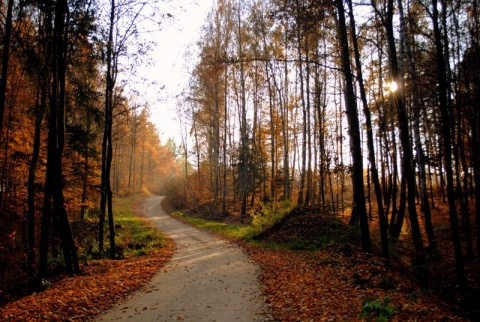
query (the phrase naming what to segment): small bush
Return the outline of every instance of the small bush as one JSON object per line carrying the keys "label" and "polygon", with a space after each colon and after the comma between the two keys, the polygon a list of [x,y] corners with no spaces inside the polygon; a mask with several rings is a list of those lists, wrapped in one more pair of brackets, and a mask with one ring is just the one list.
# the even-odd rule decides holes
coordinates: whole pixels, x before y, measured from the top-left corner
{"label": "small bush", "polygon": [[259,231],[264,231],[271,227],[282,219],[285,215],[291,211],[292,207],[289,201],[283,201],[279,202],[260,203],[260,208],[251,215],[253,219],[251,224]]}
{"label": "small bush", "polygon": [[393,315],[395,307],[389,304],[393,301],[390,297],[384,297],[383,301],[378,300],[371,300],[367,299],[363,300],[362,310],[359,318],[365,318],[369,321],[382,322],[387,322],[389,318]]}

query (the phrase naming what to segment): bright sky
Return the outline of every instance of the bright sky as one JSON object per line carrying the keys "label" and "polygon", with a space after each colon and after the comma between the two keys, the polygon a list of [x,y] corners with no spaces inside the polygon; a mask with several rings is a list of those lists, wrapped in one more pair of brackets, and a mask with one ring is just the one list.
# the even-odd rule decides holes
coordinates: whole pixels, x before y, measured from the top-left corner
{"label": "bright sky", "polygon": [[154,61],[154,66],[149,66],[145,76],[157,85],[145,87],[141,94],[149,103],[152,121],[160,132],[162,143],[166,143],[168,138],[174,138],[177,143],[181,143],[180,126],[175,111],[178,96],[187,85],[188,79],[188,73],[187,68],[191,68],[192,63],[198,57],[186,57],[186,52],[195,50],[196,44],[200,37],[200,28],[204,23],[214,0],[187,0],[183,1],[171,1],[166,6],[166,13],[170,13],[174,17],[163,25],[162,30],[156,33],[154,37],[157,45],[152,54]]}

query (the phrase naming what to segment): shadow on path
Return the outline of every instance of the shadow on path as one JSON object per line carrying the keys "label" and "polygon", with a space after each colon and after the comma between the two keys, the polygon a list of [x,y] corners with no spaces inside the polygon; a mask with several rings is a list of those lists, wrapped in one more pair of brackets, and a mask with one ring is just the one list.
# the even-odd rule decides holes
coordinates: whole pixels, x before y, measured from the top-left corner
{"label": "shadow on path", "polygon": [[143,213],[155,226],[174,240],[176,245],[176,251],[172,259],[152,280],[144,289],[133,294],[125,301],[120,303],[111,310],[100,316],[96,321],[172,321],[176,320],[187,321],[265,321],[266,317],[261,288],[257,281],[259,270],[258,266],[250,260],[239,247],[181,222],[167,215],[161,207],[162,197],[151,197],[144,202]]}

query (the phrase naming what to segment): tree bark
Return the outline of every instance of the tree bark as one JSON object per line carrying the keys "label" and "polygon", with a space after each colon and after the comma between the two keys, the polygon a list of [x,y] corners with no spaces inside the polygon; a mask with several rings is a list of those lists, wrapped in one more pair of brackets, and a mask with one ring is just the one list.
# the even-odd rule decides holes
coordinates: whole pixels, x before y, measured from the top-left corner
{"label": "tree bark", "polygon": [[353,84],[353,76],[351,72],[347,31],[344,11],[343,0],[336,0],[338,20],[337,23],[339,43],[341,54],[341,61],[345,83],[345,87],[344,91],[346,110],[350,135],[350,146],[353,162],[352,176],[353,192],[353,201],[351,222],[360,221],[361,234],[362,240],[362,249],[365,251],[371,251],[371,245],[365,201],[363,174],[363,165],[358,114]]}
{"label": "tree bark", "polygon": [[0,82],[0,136],[3,131],[3,124],[5,109],[6,93],[7,89],[8,69],[10,54],[10,44],[11,40],[12,26],[13,6],[14,0],[8,0],[7,7],[7,11],[6,15],[5,26],[3,30],[4,35],[3,36],[2,60],[1,62],[2,66]]}
{"label": "tree bark", "polygon": [[[461,244],[456,210],[455,199],[454,183],[452,165],[452,153],[450,128],[451,112],[448,107],[447,84],[447,76],[446,63],[443,54],[443,48],[441,34],[439,24],[439,14],[437,4],[437,0],[432,0],[432,21],[434,33],[434,38],[436,53],[436,58],[438,78],[440,106],[444,156],[444,163],[447,180],[447,194],[449,209],[449,217],[451,228],[452,238],[455,254],[455,260],[457,279],[458,284],[463,287],[467,285]],[[441,1],[441,6],[447,5]]]}
{"label": "tree bark", "polygon": [[361,99],[363,106],[363,110],[366,120],[367,144],[369,153],[368,155],[370,163],[372,180],[374,187],[376,196],[380,230],[381,237],[382,253],[385,258],[389,259],[388,237],[387,232],[388,222],[384,212],[382,192],[378,176],[378,172],[376,164],[375,152],[371,119],[371,115],[367,100],[366,93],[363,80],[363,76],[357,37],[356,34],[355,21],[353,11],[352,1],[348,0],[350,24],[357,72],[357,81],[359,85]]}
{"label": "tree bark", "polygon": [[[65,206],[65,200],[63,192],[63,181],[62,158],[65,141],[65,81],[67,65],[67,41],[68,37],[66,18],[68,11],[68,2],[63,0],[57,2],[55,6],[55,22],[53,32],[51,55],[51,83],[50,104],[48,132],[47,163],[41,237],[39,271],[38,280],[40,285],[47,272],[50,225],[52,214],[59,220],[55,221],[60,235],[67,274],[74,274],[80,271],[76,246]],[[52,34],[51,22],[52,14],[48,13],[46,17],[46,27],[47,35]]]}
{"label": "tree bark", "polygon": [[408,193],[407,197],[408,209],[412,237],[415,249],[415,256],[417,271],[417,278],[423,287],[428,285],[426,264],[421,234],[416,210],[415,195],[415,176],[412,161],[412,149],[410,144],[408,120],[402,94],[403,88],[400,77],[393,27],[393,0],[388,0],[386,17],[385,21],[385,25],[387,37],[389,61],[390,65],[391,81],[397,83],[399,92],[392,92],[391,94],[395,102],[400,132],[400,139],[403,151],[402,159],[403,169],[403,174],[406,182]]}

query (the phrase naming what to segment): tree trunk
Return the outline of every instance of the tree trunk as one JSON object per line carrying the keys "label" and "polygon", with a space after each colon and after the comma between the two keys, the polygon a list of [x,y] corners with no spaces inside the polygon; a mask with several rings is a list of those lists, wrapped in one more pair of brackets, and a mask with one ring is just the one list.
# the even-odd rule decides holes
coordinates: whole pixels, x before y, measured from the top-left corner
{"label": "tree trunk", "polygon": [[353,11],[352,1],[348,0],[350,25],[352,36],[355,57],[355,61],[357,69],[357,81],[359,85],[362,104],[363,104],[363,109],[366,121],[367,143],[369,154],[369,158],[371,169],[371,174],[376,196],[381,238],[382,252],[383,256],[388,259],[389,258],[388,239],[387,233],[388,223],[384,212],[381,187],[378,176],[378,172],[376,164],[374,142],[372,128],[371,115],[367,100],[366,93],[363,80],[363,76],[359,50],[355,27],[355,21]]}
{"label": "tree trunk", "polygon": [[360,221],[361,234],[362,238],[362,249],[365,251],[371,251],[371,245],[365,201],[363,174],[363,165],[358,114],[353,84],[353,76],[351,72],[347,32],[344,11],[343,0],[337,0],[337,11],[338,19],[337,23],[340,51],[341,49],[341,61],[345,83],[345,88],[344,92],[346,109],[350,135],[350,146],[353,162],[352,176],[353,192],[353,201],[351,222]]}
{"label": "tree trunk", "polygon": [[7,89],[8,69],[10,54],[10,47],[12,28],[12,24],[13,6],[14,0],[8,0],[7,7],[7,11],[6,15],[5,26],[3,30],[3,42],[1,67],[0,86],[0,136],[3,131],[3,124],[5,109],[6,93]]}
{"label": "tree trunk", "polygon": [[91,127],[91,108],[89,105],[87,108],[86,124],[86,128],[87,138],[85,144],[83,171],[82,180],[82,185],[81,208],[81,212],[80,216],[81,220],[85,219],[86,210],[88,209],[87,202],[87,193],[89,173],[90,163],[89,164],[90,158],[90,142],[89,138]]}
{"label": "tree trunk", "polygon": [[109,32],[107,47],[107,62],[105,104],[105,119],[104,132],[102,144],[102,166],[101,189],[100,214],[99,223],[99,251],[103,253],[104,247],[104,230],[105,218],[108,211],[108,219],[110,231],[110,258],[115,259],[115,234],[113,221],[112,202],[112,195],[110,179],[111,172],[112,152],[113,103],[113,92],[115,84],[114,68],[113,33],[115,21],[115,0],[111,0],[111,4]]}
{"label": "tree trunk", "polygon": [[[46,176],[43,214],[42,219],[42,229],[40,249],[39,278],[39,284],[47,273],[47,265],[51,214],[58,218],[57,227],[60,234],[66,269],[67,273],[72,274],[80,272],[77,251],[65,205],[65,199],[63,193],[62,155],[65,142],[65,80],[67,64],[66,58],[67,48],[67,24],[65,20],[68,12],[68,1],[57,1],[55,8],[55,27],[53,31],[53,36],[51,62],[51,98],[50,102]],[[46,20],[47,25],[46,30],[51,30],[51,15],[47,15]]]}
{"label": "tree trunk", "polygon": [[[437,0],[432,0],[432,21],[434,34],[439,90],[440,108],[442,124],[442,131],[444,154],[444,163],[447,180],[447,194],[449,209],[449,216],[455,255],[457,281],[462,288],[467,284],[464,265],[456,210],[455,199],[454,183],[452,165],[452,155],[450,127],[451,113],[448,108],[447,85],[447,78],[446,63],[443,54],[443,47],[438,18],[439,16],[437,4]],[[441,4],[444,8],[446,4],[441,1]]]}
{"label": "tree trunk", "polygon": [[297,13],[297,40],[298,68],[298,77],[300,81],[300,92],[302,111],[302,141],[301,156],[300,177],[300,184],[299,188],[297,204],[301,206],[304,202],[305,179],[306,175],[306,160],[307,138],[307,108],[305,98],[305,91],[304,78],[302,48],[301,50],[302,39],[301,28],[299,18],[300,20],[300,11],[299,0],[296,1]]}
{"label": "tree trunk", "polygon": [[46,92],[45,88],[38,89],[37,100],[35,108],[35,124],[33,148],[32,155],[29,166],[29,170],[27,190],[28,192],[27,202],[28,208],[27,212],[28,220],[28,261],[27,259],[29,274],[29,288],[32,292],[36,286],[36,279],[37,271],[35,263],[36,261],[35,216],[35,179],[40,150],[41,136],[41,126],[46,108]]}
{"label": "tree trunk", "polygon": [[392,92],[391,94],[396,105],[400,134],[400,139],[403,151],[402,159],[403,169],[403,174],[405,178],[408,192],[407,198],[409,218],[410,220],[411,232],[416,254],[415,254],[417,270],[417,277],[422,286],[428,286],[427,272],[422,240],[416,209],[415,196],[415,175],[412,163],[412,150],[409,139],[409,128],[407,116],[402,93],[403,89],[403,85],[400,81],[399,71],[393,27],[393,0],[388,0],[387,7],[387,13],[385,21],[385,25],[387,37],[389,62],[390,62],[391,81],[398,84],[399,92]]}

